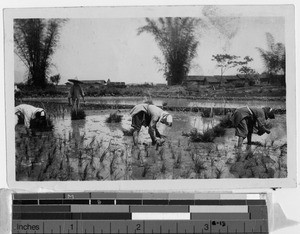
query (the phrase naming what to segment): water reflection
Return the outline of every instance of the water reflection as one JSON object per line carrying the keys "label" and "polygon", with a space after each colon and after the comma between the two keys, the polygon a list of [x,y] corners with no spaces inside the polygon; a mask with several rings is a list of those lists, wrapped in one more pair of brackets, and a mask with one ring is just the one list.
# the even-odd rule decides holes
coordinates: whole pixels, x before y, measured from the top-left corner
{"label": "water reflection", "polygon": [[[68,118],[62,119],[56,119],[55,123],[55,128],[56,134],[61,135],[71,133],[75,143],[80,147],[82,147],[82,143],[89,144],[94,137],[97,142],[101,141],[104,147],[108,147],[109,143],[123,145],[126,143],[130,143],[132,137],[124,136],[122,129],[130,130],[131,126],[131,117],[125,110],[120,113],[123,117],[121,123],[106,123],[106,119],[109,115],[110,111],[91,111],[86,110],[87,115],[85,120],[80,120],[72,121]],[[171,128],[159,123],[158,122],[157,128],[162,135],[167,136],[172,140],[178,139],[182,135],[182,131],[189,131],[193,128],[197,128],[199,132],[203,131],[214,126],[219,122],[218,118],[203,118],[200,114],[190,113],[170,112],[173,116],[173,124]],[[140,137],[140,141],[148,143],[152,141],[148,133],[148,128],[142,127],[139,135]]]}
{"label": "water reflection", "polygon": [[[220,100],[195,100],[183,98],[173,99],[175,98],[152,98],[153,104],[160,106],[167,102],[168,106],[181,107],[209,107],[207,108],[216,107],[235,108],[244,106],[246,105],[259,107],[268,106],[272,106],[273,108],[284,109],[287,107],[285,101],[281,101],[277,100],[278,101],[266,100],[241,100],[237,99],[228,101]],[[144,97],[93,97],[86,100],[91,103],[115,105],[129,105],[133,106],[144,102]]]}
{"label": "water reflection", "polygon": [[78,152],[78,149],[83,148],[83,143],[85,136],[85,126],[86,120],[73,120],[72,119],[71,124],[72,140],[74,141],[75,149],[75,153],[77,156]]}

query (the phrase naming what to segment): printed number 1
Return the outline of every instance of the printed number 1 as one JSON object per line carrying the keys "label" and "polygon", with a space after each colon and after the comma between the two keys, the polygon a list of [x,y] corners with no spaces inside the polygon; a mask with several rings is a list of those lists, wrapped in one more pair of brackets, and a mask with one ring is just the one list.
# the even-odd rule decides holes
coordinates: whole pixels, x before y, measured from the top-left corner
{"label": "printed number 1", "polygon": [[209,225],[207,224],[204,225],[204,230],[209,230]]}
{"label": "printed number 1", "polygon": [[142,225],[138,224],[136,226],[136,231],[140,231],[141,230],[141,226]]}

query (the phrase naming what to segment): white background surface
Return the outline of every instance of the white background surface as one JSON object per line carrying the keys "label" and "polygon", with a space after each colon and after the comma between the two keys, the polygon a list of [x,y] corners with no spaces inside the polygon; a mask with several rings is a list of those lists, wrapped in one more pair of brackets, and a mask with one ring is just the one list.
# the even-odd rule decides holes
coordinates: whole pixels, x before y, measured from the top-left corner
{"label": "white background surface", "polygon": [[[6,157],[5,134],[5,121],[4,88],[4,73],[3,32],[3,24],[2,9],[7,7],[11,8],[24,7],[33,7],[40,6],[38,7],[69,6],[77,6],[116,5],[141,5],[140,1],[98,1],[94,0],[76,1],[58,0],[46,1],[40,0],[32,1],[34,0],[29,1],[23,0],[15,1],[2,0],[0,3],[1,10],[0,27],[0,188],[7,188],[6,179]],[[298,188],[292,189],[282,189],[272,192],[273,196],[273,202],[279,203],[288,219],[294,220],[299,222],[297,225],[291,226],[273,231],[272,234],[295,234],[300,233],[300,198],[299,177],[298,173]],[[262,1],[218,1],[187,1],[189,0],[181,1],[153,1],[143,1],[143,5],[168,5],[173,4],[180,5],[209,4],[216,4],[220,3],[237,4],[248,3],[255,4],[262,4]],[[295,1],[279,1],[273,0],[271,1],[264,1],[264,3],[275,4],[280,4],[294,3],[296,8],[296,45],[297,53],[296,64],[299,64],[299,48],[300,44],[299,27],[300,4]],[[296,77],[298,90],[300,89],[298,75],[299,71],[297,69]],[[297,132],[299,132],[299,117],[297,117]],[[299,94],[297,98],[297,103],[299,103]],[[300,168],[298,159],[298,172]],[[300,142],[299,136],[296,142]],[[298,107],[297,113],[299,113],[299,109]],[[13,157],[13,154],[8,156]]]}

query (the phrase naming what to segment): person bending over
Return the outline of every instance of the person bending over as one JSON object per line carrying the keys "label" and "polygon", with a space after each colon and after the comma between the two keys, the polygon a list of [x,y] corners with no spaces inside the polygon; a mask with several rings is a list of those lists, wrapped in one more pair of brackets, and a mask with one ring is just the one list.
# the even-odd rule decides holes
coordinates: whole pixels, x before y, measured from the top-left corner
{"label": "person bending over", "polygon": [[240,108],[239,108],[234,111],[232,121],[234,126],[236,130],[236,136],[238,136],[238,147],[240,148],[242,145],[245,138],[247,138],[247,143],[250,145],[252,141],[252,135],[255,129],[256,130],[258,135],[262,135],[265,133],[270,134],[270,130],[266,128],[266,120],[269,119],[273,119],[275,118],[274,111],[273,109],[269,107],[257,108],[250,108],[248,106]]}
{"label": "person bending over", "polygon": [[[44,109],[42,108],[38,108],[31,105],[26,104],[22,104],[15,107],[15,125],[16,125],[20,122],[24,123],[24,125],[28,128],[34,127],[41,128],[45,127],[47,126],[46,113]],[[30,126],[33,125],[35,126]]]}
{"label": "person bending over", "polygon": [[149,127],[148,132],[150,136],[152,141],[152,145],[155,145],[158,141],[159,138],[161,138],[161,135],[157,129],[157,123],[159,122],[171,127],[173,121],[172,117],[168,112],[164,111],[160,108],[152,104],[148,104],[144,103],[143,104],[139,104],[133,107],[133,109],[129,112],[132,117],[133,137],[134,145],[137,145],[138,141],[138,137],[140,130],[142,126]]}

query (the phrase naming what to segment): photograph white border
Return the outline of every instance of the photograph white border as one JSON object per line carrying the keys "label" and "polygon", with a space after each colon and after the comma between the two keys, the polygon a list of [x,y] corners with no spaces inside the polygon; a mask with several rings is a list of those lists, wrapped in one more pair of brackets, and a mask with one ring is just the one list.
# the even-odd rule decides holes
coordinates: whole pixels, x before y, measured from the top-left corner
{"label": "photograph white border", "polygon": [[[286,107],[287,111],[287,126],[288,158],[287,156],[288,177],[279,179],[212,179],[156,180],[124,181],[73,181],[61,182],[63,181],[45,182],[33,181],[27,182],[15,180],[15,142],[14,119],[14,64],[13,29],[13,18],[27,18],[31,17],[40,18],[86,18],[115,18],[123,18],[173,16],[196,16],[197,12],[196,7],[203,5],[198,0],[199,4],[192,6],[136,6],[92,7],[38,8],[4,9],[4,37],[5,59],[4,57],[5,71],[6,137],[7,159],[7,181],[10,188],[17,189],[24,189],[30,191],[38,191],[42,189],[46,189],[56,191],[63,191],[67,190],[78,191],[92,190],[111,191],[146,191],[150,192],[161,191],[180,191],[191,192],[214,191],[228,191],[236,189],[259,189],[295,187],[297,183],[297,177],[296,124],[296,76],[295,57],[296,53],[295,36],[295,15],[285,11],[283,6],[281,14],[286,17],[285,37],[287,61],[286,74],[293,74],[293,80],[286,79],[287,87]],[[254,16],[267,16],[268,14],[275,15],[270,11],[268,11],[268,5],[261,5],[259,10],[248,12]],[[190,11],[191,7],[195,7],[195,11]],[[214,6],[214,1],[209,3]],[[291,4],[289,7],[294,8]]]}

